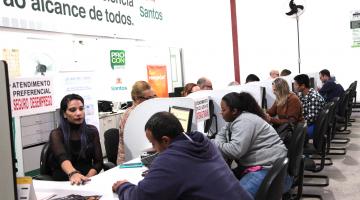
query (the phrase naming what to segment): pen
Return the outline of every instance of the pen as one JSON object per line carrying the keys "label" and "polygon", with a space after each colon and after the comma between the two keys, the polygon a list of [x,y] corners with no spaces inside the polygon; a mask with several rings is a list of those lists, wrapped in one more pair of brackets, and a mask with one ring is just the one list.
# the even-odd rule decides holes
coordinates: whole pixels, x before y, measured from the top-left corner
{"label": "pen", "polygon": [[145,166],[142,164],[144,163],[130,163],[126,164],[123,164],[119,165],[119,168],[137,168]]}

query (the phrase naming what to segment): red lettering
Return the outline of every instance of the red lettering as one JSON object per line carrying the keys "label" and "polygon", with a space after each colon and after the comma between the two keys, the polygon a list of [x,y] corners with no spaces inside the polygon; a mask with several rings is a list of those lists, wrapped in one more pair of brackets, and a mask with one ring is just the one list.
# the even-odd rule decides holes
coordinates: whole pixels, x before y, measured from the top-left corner
{"label": "red lettering", "polygon": [[19,99],[13,99],[13,107],[14,111],[28,109],[29,107],[29,103],[27,98],[23,98]]}

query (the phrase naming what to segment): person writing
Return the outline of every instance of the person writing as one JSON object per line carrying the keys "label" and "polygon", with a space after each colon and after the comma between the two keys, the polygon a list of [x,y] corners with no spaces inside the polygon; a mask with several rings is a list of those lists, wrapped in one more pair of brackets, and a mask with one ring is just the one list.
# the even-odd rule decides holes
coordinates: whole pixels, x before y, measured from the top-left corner
{"label": "person writing", "polygon": [[[233,171],[240,180],[240,185],[254,197],[255,197],[258,190],[269,169],[271,168],[273,163],[278,159],[287,156],[287,149],[273,127],[265,121],[265,115],[256,101],[249,93],[243,92],[240,93],[232,92],[225,95],[221,101],[221,114],[227,123],[219,132],[213,141],[218,148],[227,162],[228,160],[229,166],[234,160],[238,166]],[[284,192],[290,187],[288,184]]]}
{"label": "person writing", "polygon": [[182,97],[185,97],[192,93],[200,90],[200,88],[197,84],[193,83],[187,83],[184,88],[182,92],[181,93]]}
{"label": "person writing", "polygon": [[185,133],[179,120],[172,114],[168,112],[159,112],[150,117],[145,126],[146,136],[155,149],[159,154],[153,161],[148,172],[145,176],[143,180],[139,182],[137,186],[125,180],[121,180],[114,183],[112,188],[118,195],[120,200],[173,200],[182,199],[215,200],[221,199],[232,200],[251,200],[250,195],[242,188],[217,149],[203,133],[195,132]]}
{"label": "person writing", "polygon": [[69,180],[72,184],[76,184],[78,185],[84,183],[89,180],[89,178],[97,174],[102,170],[103,164],[102,154],[98,131],[96,127],[92,125],[86,124],[85,119],[84,100],[80,95],[74,94],[68,94],[61,100],[60,107],[60,123],[59,127],[51,131],[49,139],[50,154],[53,159],[48,159],[52,177],[55,181],[65,181]]}
{"label": "person writing", "polygon": [[276,128],[285,123],[290,122],[296,123],[304,121],[301,101],[297,96],[297,95],[290,91],[287,81],[281,78],[276,78],[272,84],[272,88],[275,95],[276,99],[274,103],[271,108],[267,111],[267,115],[266,117],[267,121],[273,124]]}

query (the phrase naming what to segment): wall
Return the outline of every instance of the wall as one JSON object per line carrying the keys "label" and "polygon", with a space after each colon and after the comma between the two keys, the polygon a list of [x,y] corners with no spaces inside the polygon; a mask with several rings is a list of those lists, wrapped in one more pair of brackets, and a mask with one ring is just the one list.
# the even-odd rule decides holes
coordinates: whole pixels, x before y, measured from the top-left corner
{"label": "wall", "polygon": [[168,8],[169,22],[167,26],[169,33],[169,44],[183,48],[183,59],[184,65],[185,83],[192,82],[196,82],[201,76],[205,76],[213,80],[213,88],[218,89],[225,88],[229,82],[234,80],[233,56],[232,47],[231,23],[230,12],[230,1],[200,0],[193,1],[189,0],[183,0],[181,1],[168,1],[164,7]]}
{"label": "wall", "polygon": [[[254,2],[250,1],[237,0],[237,12],[239,39],[239,49],[241,78],[243,83],[248,74],[253,73],[258,74],[261,79],[268,79],[270,69],[280,69],[287,68],[296,73],[298,72],[297,57],[297,39],[296,20],[285,15],[288,10],[288,0],[274,1],[268,1],[262,0]],[[345,1],[333,0],[321,0],[313,1],[307,0],[305,6],[305,11],[300,17],[300,24],[301,68],[302,73],[318,72],[326,67],[346,89],[352,81],[360,80],[356,73],[349,73],[357,69],[360,48],[351,48],[352,33],[350,29],[350,11],[360,9],[360,1],[352,0]]]}

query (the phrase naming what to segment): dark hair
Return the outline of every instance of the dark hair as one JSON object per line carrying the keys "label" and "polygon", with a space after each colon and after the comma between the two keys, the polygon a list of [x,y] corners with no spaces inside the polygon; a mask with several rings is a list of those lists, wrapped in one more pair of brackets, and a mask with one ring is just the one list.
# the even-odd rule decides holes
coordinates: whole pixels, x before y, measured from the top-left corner
{"label": "dark hair", "polygon": [[170,138],[174,138],[184,132],[184,130],[180,122],[172,113],[166,112],[158,112],[151,116],[149,120],[147,122],[145,126],[145,130],[147,130],[151,131],[153,136],[157,141],[161,141],[162,136],[166,136]]}
{"label": "dark hair", "polygon": [[280,74],[280,76],[286,76],[291,74],[291,71],[287,69],[283,69]]}
{"label": "dark hair", "polygon": [[259,105],[251,94],[244,92],[239,93],[233,92],[226,94],[222,99],[227,105],[230,109],[232,111],[237,108],[240,113],[241,113],[245,111],[246,112],[252,113],[262,118],[263,119],[265,119],[265,115]]}
{"label": "dark hair", "polygon": [[324,69],[319,72],[319,73],[324,76],[324,75],[330,77],[331,77],[330,74],[329,70],[325,69]]}
{"label": "dark hair", "polygon": [[300,74],[296,76],[295,75],[294,79],[299,85],[304,84],[306,88],[310,88],[310,81],[308,75],[304,74]]}
{"label": "dark hair", "polygon": [[246,82],[245,83],[257,81],[261,81],[260,80],[255,74],[249,74],[246,78]]}
{"label": "dark hair", "polygon": [[192,93],[193,86],[194,87],[198,85],[194,83],[187,83],[184,87],[183,91],[181,92],[181,96],[185,97],[186,96],[190,94],[191,93]]}
{"label": "dark hair", "polygon": [[[66,113],[68,103],[73,100],[80,100],[84,105],[84,100],[80,95],[76,94],[69,94],[65,96],[64,96],[60,103],[60,122],[59,127],[62,131],[64,139],[65,147],[67,151],[70,151],[70,147],[69,143],[70,139],[70,125],[68,121],[64,116],[65,111]],[[81,146],[80,155],[83,156],[85,155],[85,151],[87,146],[86,125],[85,119],[82,124],[80,126],[80,134]]]}

